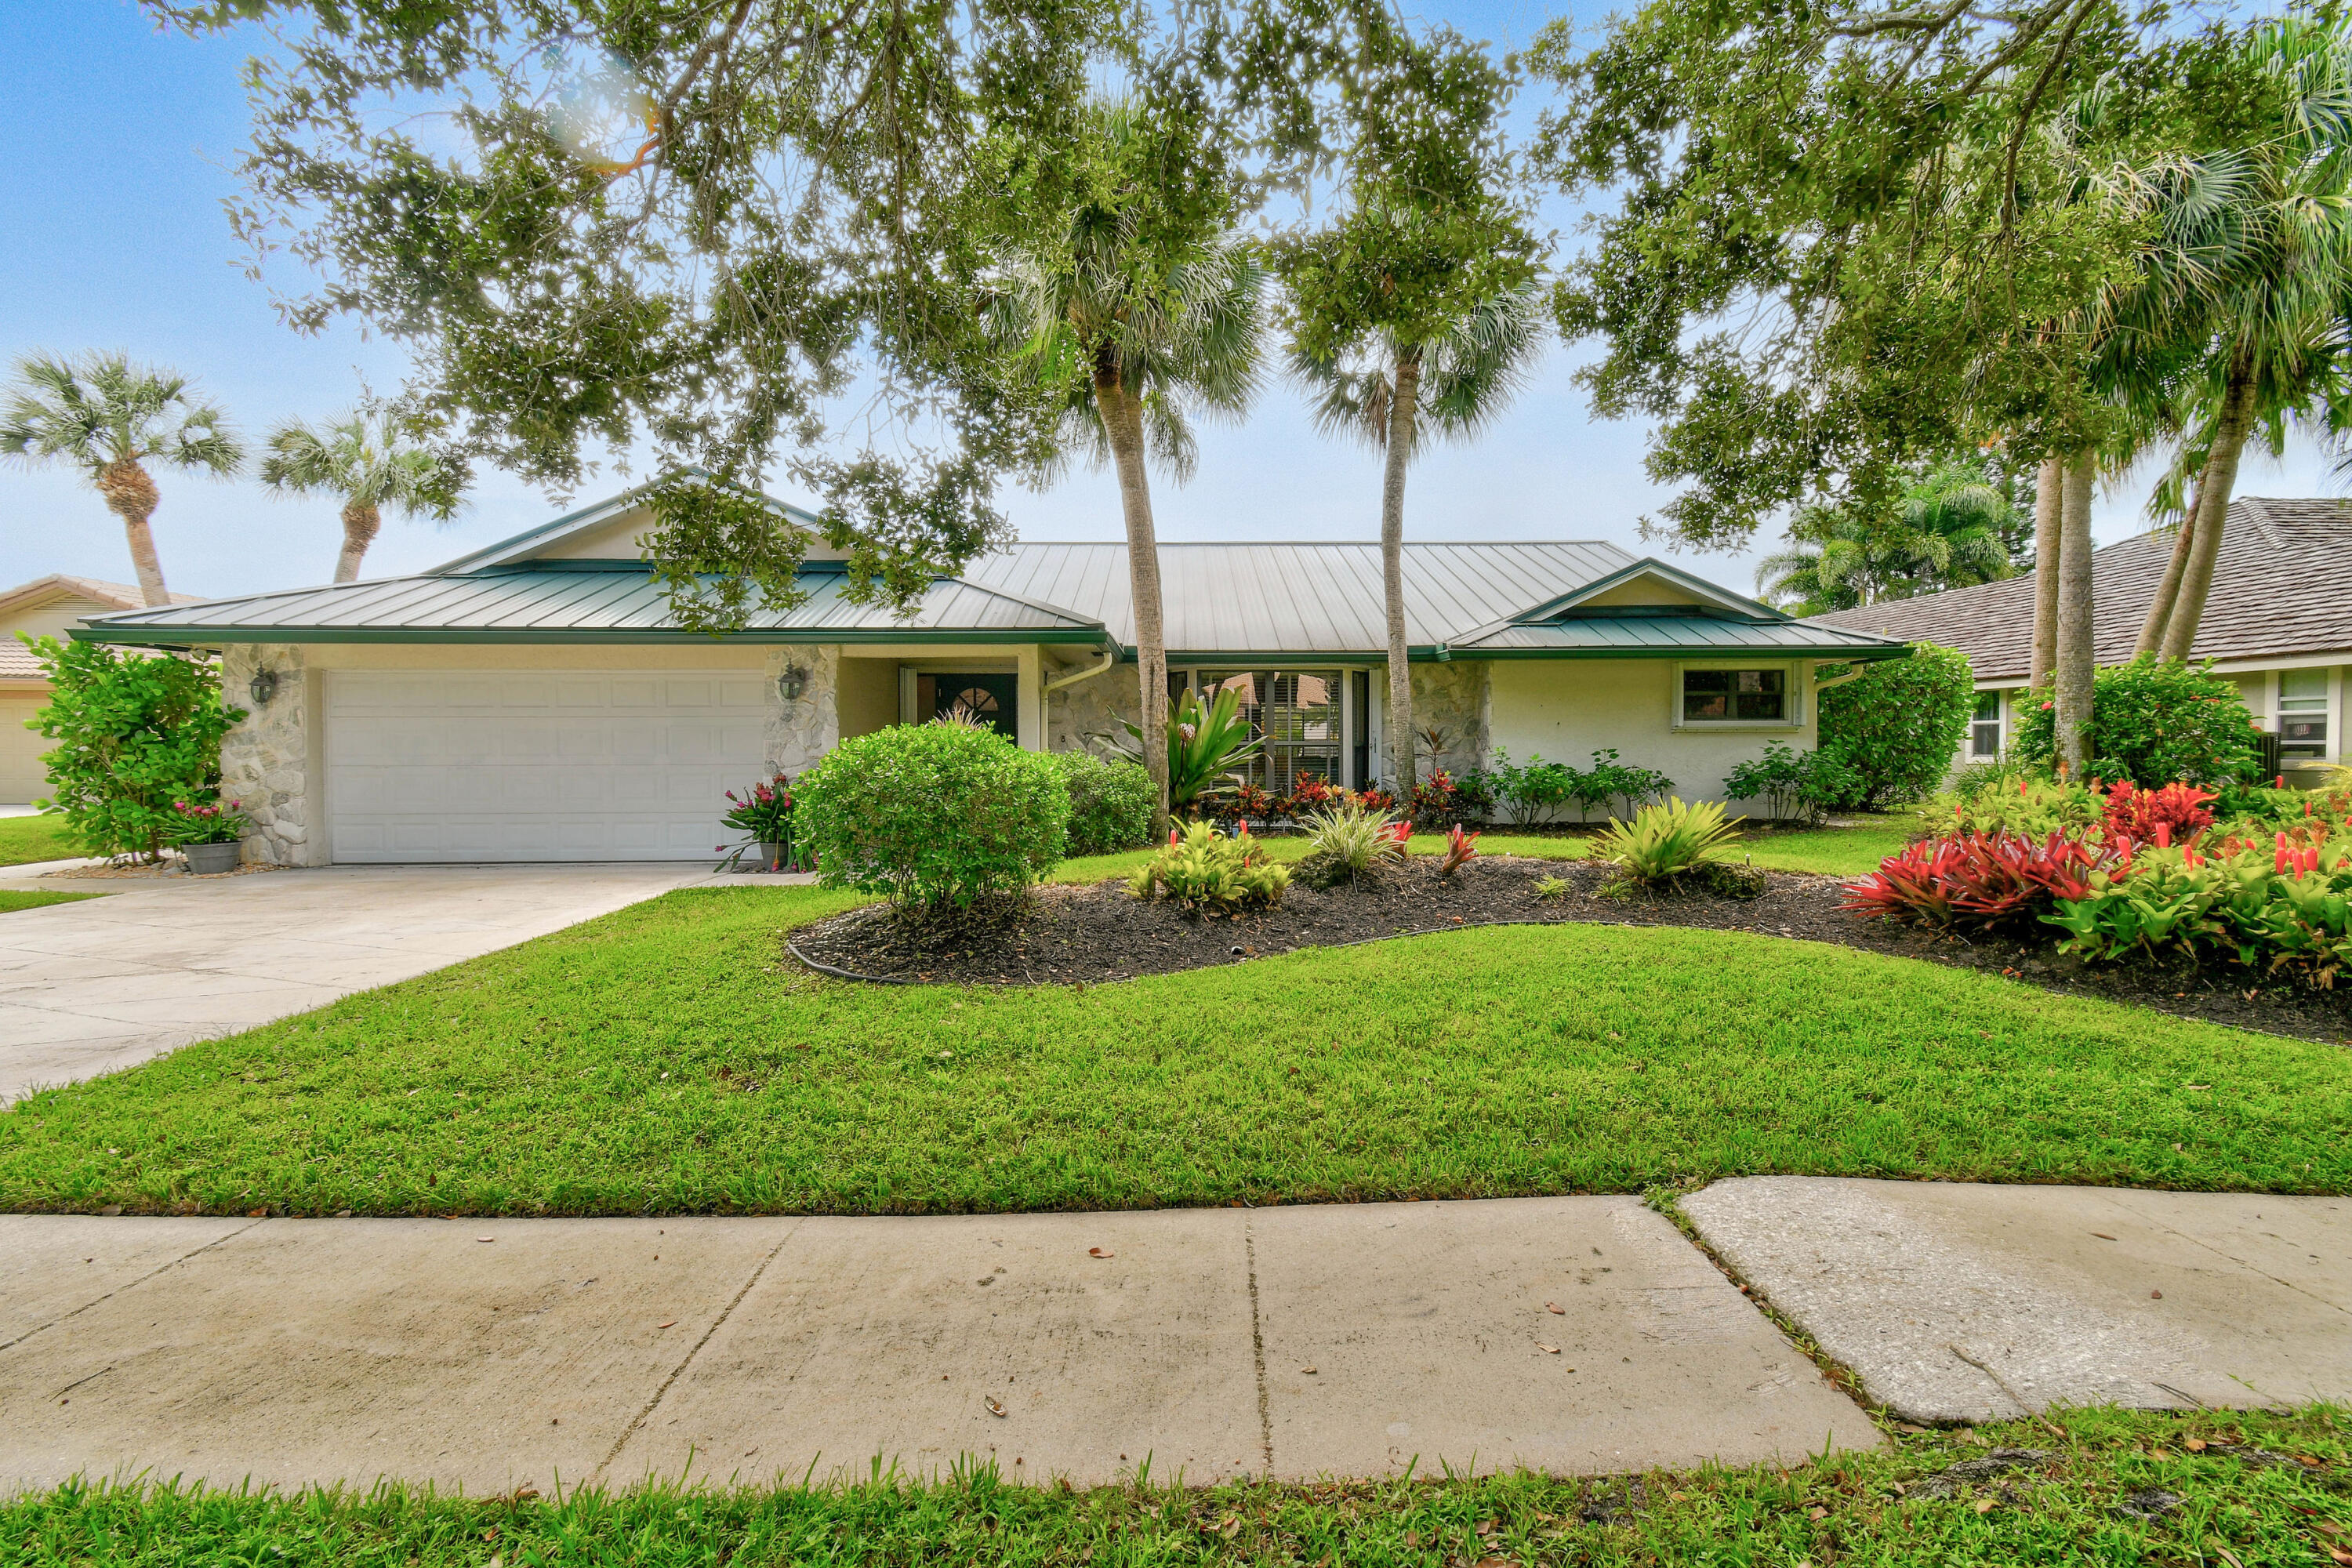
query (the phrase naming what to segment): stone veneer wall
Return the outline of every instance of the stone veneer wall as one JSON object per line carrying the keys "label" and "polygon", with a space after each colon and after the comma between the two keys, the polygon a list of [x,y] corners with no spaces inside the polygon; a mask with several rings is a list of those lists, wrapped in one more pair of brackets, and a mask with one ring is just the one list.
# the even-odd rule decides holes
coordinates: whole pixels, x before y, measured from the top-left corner
{"label": "stone veneer wall", "polygon": [[[1485,661],[1456,660],[1446,662],[1418,663],[1411,666],[1414,727],[1417,732],[1438,728],[1445,743],[1435,762],[1455,777],[1483,765],[1487,756],[1490,731],[1488,667]],[[1431,760],[1416,741],[1416,772],[1427,770]]]}
{"label": "stone veneer wall", "polygon": [[[222,659],[223,698],[230,707],[247,710],[247,716],[223,737],[221,796],[238,801],[254,824],[244,842],[245,858],[265,864],[297,866],[324,863],[326,848],[313,806],[310,752],[314,720],[302,648],[295,645],[240,644],[225,648]],[[248,693],[251,678],[263,667],[278,672],[278,689],[267,707],[256,708]]]}
{"label": "stone veneer wall", "polygon": [[1055,752],[1074,752],[1090,749],[1087,737],[1092,734],[1108,734],[1125,740],[1121,719],[1137,719],[1140,709],[1138,666],[1122,662],[1097,675],[1047,694],[1046,749]]}
{"label": "stone veneer wall", "polygon": [[[765,727],[765,758],[770,772],[797,776],[829,752],[839,739],[838,686],[842,654],[839,645],[778,645],[768,649],[764,666],[764,695],[769,712]],[[802,696],[789,704],[782,698],[777,683],[787,666],[796,664],[805,675]]]}

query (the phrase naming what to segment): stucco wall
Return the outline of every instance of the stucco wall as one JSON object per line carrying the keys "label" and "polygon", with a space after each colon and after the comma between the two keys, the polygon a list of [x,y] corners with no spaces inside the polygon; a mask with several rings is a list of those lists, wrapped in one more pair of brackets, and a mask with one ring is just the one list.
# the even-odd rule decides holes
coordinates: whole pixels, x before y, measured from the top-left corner
{"label": "stucco wall", "polygon": [[845,655],[839,663],[837,710],[840,733],[844,738],[866,734],[900,722],[900,661]]}
{"label": "stucco wall", "polygon": [[[1674,729],[1675,663],[1664,660],[1496,660],[1488,666],[1491,692],[1488,758],[1499,748],[1519,763],[1535,757],[1586,768],[1595,749],[1614,748],[1624,764],[1658,768],[1675,779],[1675,793],[1686,800],[1724,800],[1724,774],[1774,742],[1808,750],[1815,743],[1814,704],[1805,663],[1793,668],[1804,724],[1704,731]],[[1761,813],[1764,803],[1732,803]]]}

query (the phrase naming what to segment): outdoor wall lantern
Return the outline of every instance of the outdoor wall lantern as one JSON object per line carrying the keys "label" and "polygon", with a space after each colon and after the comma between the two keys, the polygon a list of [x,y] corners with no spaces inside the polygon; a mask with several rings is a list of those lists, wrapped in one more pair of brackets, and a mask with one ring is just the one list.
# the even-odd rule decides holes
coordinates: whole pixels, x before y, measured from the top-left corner
{"label": "outdoor wall lantern", "polygon": [[272,700],[279,686],[279,673],[274,669],[263,668],[257,671],[250,679],[248,690],[255,706],[265,707]]}
{"label": "outdoor wall lantern", "polygon": [[805,672],[795,664],[788,664],[778,678],[777,687],[780,697],[786,702],[796,702],[803,693],[806,678]]}

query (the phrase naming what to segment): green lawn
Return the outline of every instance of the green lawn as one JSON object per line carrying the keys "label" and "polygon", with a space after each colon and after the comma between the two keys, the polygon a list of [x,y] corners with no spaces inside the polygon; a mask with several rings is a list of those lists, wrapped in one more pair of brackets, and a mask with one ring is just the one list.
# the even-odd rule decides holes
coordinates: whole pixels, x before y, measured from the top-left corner
{"label": "green lawn", "polygon": [[0,913],[81,900],[103,895],[98,893],[37,890],[13,890],[0,889]]}
{"label": "green lawn", "polygon": [[[2352,1538],[2344,1412],[2318,1405],[2299,1413],[2153,1414],[2078,1409],[2053,1413],[2053,1432],[2033,1422],[1895,1436],[1886,1451],[1642,1479],[1643,1502],[1628,1511],[1625,1479],[1559,1479],[1521,1473],[1486,1479],[1297,1486],[1239,1483],[1186,1492],[1160,1483],[1073,1491],[1006,1483],[991,1469],[940,1485],[673,1489],[481,1500],[410,1491],[269,1493],[81,1485],[0,1498],[0,1559],[19,1565],[225,1563],[403,1568],[415,1564],[737,1565],[968,1563],[1155,1568],[1344,1564],[1348,1568],[1429,1568],[1476,1563],[1675,1568],[1816,1563],[1867,1568],[2036,1564],[2329,1564],[2326,1547]],[[1998,1447],[2044,1449],[2053,1464],[1938,1497],[1916,1495],[1920,1480]],[[2179,1500],[2153,1521],[2119,1514],[2119,1503],[2154,1489]],[[2224,1453],[2223,1440],[2320,1463],[2257,1466]]]}
{"label": "green lawn", "polygon": [[78,857],[80,852],[67,837],[62,818],[52,816],[0,817],[0,866],[26,864]]}
{"label": "green lawn", "polygon": [[506,951],[18,1104],[0,1118],[0,1208],[410,1213],[956,1212],[1630,1191],[1680,1178],[1766,1172],[2337,1193],[2352,1190],[2352,1054],[2330,1046],[2227,1030],[1924,963],[1735,932],[1589,925],[1472,930],[1088,987],[992,990],[852,985],[809,977],[780,954],[783,928],[848,906],[844,894],[773,887],[681,891]]}

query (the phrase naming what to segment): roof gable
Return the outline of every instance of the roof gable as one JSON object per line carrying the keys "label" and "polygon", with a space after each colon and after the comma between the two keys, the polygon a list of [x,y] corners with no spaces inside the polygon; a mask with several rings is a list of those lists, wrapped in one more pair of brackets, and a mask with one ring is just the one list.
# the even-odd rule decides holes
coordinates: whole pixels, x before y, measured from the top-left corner
{"label": "roof gable", "polygon": [[[622,560],[635,562],[642,560],[641,536],[655,521],[646,496],[662,480],[656,479],[629,489],[434,567],[425,574],[443,575],[532,561]],[[815,514],[760,492],[757,499],[776,516],[814,535],[823,525]],[[810,552],[810,560],[832,559],[838,554],[820,545]]]}

